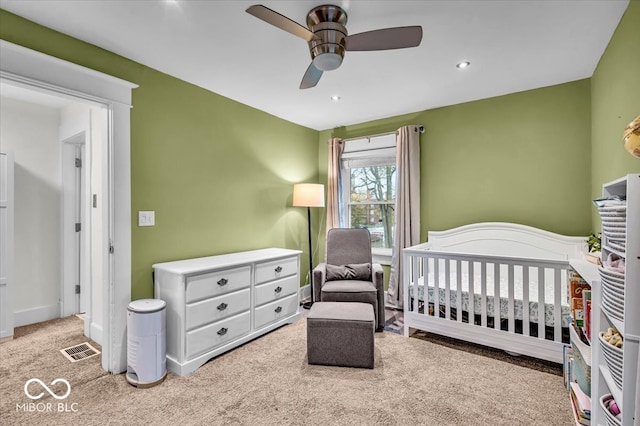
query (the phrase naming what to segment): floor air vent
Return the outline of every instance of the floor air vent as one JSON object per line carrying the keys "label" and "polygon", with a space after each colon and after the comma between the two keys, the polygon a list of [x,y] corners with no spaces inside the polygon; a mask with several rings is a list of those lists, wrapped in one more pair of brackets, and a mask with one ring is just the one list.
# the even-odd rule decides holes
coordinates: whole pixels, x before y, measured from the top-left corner
{"label": "floor air vent", "polygon": [[77,362],[94,356],[100,354],[100,352],[88,343],[83,343],[64,349],[63,348],[60,352],[72,362]]}

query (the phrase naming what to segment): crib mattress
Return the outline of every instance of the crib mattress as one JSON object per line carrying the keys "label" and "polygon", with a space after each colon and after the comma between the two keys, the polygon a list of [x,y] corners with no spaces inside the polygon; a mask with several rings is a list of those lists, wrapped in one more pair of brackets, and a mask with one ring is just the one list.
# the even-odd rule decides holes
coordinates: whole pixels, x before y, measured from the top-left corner
{"label": "crib mattress", "polygon": [[[555,326],[554,313],[554,303],[544,303],[544,324],[547,326]],[[487,288],[486,307],[488,316],[495,317],[495,299],[493,296],[493,289]],[[414,298],[415,287],[417,289],[417,299],[425,303],[424,290],[424,281],[421,277],[418,286],[410,285],[409,290],[409,297]],[[533,301],[529,300],[529,321],[537,324],[539,316],[539,305],[536,299]],[[569,327],[569,322],[570,310],[569,306],[563,303],[561,306],[561,327]],[[523,320],[523,299],[514,299],[514,311],[515,319],[519,320]],[[508,319],[508,297],[501,297],[499,310],[501,319]],[[463,311],[469,312],[469,293],[466,287],[460,293],[462,297],[461,306]],[[481,313],[482,307],[482,296],[479,294],[474,294],[473,301],[473,310],[475,314]],[[455,308],[457,304],[458,293],[453,284],[450,291],[449,302],[451,307]],[[444,286],[438,288],[438,303],[445,306],[446,296],[446,291]],[[434,292],[435,288],[431,283],[428,287],[428,303],[434,303]],[[522,297],[522,290],[518,296]],[[504,290],[501,290],[501,296]]]}

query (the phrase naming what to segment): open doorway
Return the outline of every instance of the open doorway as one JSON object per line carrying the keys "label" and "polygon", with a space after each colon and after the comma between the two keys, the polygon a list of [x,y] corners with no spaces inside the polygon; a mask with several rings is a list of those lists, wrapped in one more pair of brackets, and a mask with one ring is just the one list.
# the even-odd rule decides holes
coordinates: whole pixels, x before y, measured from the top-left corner
{"label": "open doorway", "polygon": [[[62,97],[98,107],[107,118],[107,124],[103,132],[101,182],[103,198],[97,205],[102,214],[101,245],[95,254],[98,259],[93,264],[98,262],[102,271],[102,281],[99,291],[100,299],[93,295],[89,298],[92,302],[98,299],[97,306],[92,305],[91,311],[96,323],[101,322],[102,368],[115,374],[126,370],[126,310],[131,297],[131,223],[130,126],[131,91],[138,85],[4,41],[0,39],[0,54],[3,59],[0,63],[0,78],[14,86],[31,89],[35,91],[56,93]],[[85,334],[93,338],[92,331],[85,320]],[[6,288],[16,287],[9,283]]]}
{"label": "open doorway", "polygon": [[100,312],[103,283],[107,282],[100,259],[104,244],[103,232],[105,216],[102,211],[105,206],[104,169],[106,150],[104,146],[108,118],[104,107],[38,90],[15,86],[0,79],[2,129],[1,134],[2,150],[12,152],[14,164],[14,238],[13,251],[14,279],[12,309],[14,326],[21,326],[80,313],[84,314],[86,335],[102,345],[102,324]]}

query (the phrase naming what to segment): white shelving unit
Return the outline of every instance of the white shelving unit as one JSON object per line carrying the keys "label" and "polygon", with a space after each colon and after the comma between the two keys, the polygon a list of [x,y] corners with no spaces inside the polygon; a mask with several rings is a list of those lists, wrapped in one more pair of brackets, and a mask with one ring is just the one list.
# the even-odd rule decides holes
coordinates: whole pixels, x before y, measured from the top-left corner
{"label": "white shelving unit", "polygon": [[[583,259],[571,259],[570,264],[571,268],[583,278],[590,286],[592,290],[595,288],[600,286],[600,276],[596,265]],[[591,375],[593,375],[593,371],[592,346],[582,342],[579,337],[573,326],[570,326],[570,343],[573,348],[574,353],[579,353],[586,365]],[[575,413],[575,408],[572,401],[570,401],[574,415],[575,425],[581,426]],[[591,394],[593,394],[593,388],[591,388]],[[591,340],[591,344],[593,344],[593,340]],[[590,376],[587,380],[591,380]]]}
{"label": "white shelving unit", "polygon": [[[602,251],[603,261],[610,253],[625,259],[625,272],[618,281],[623,283],[623,304],[615,302],[621,298],[612,297],[611,286],[607,286],[606,277],[602,274],[603,284],[592,288],[592,317],[593,321],[592,350],[593,359],[592,376],[592,425],[614,425],[631,426],[638,425],[636,414],[637,393],[640,389],[638,372],[640,339],[640,174],[631,174],[603,185],[603,197],[617,196],[626,196],[626,220],[623,228],[625,245],[622,249],[603,227]],[[605,331],[610,327],[618,330],[623,337],[624,343],[621,351],[616,351],[601,343],[598,336],[600,331]],[[621,417],[613,418],[603,407],[600,400],[606,394],[612,395],[621,411]],[[611,361],[612,351],[622,358],[621,366],[616,368],[616,361]]]}

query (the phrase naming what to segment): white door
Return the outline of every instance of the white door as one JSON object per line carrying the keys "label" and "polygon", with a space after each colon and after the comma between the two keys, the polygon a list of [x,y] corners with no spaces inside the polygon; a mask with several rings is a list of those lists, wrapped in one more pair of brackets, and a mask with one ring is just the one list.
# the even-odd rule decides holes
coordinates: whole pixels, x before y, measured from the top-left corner
{"label": "white door", "polygon": [[0,153],[0,342],[5,339],[10,339],[14,333],[13,304],[12,294],[13,278],[13,211],[14,207],[13,202],[14,181],[13,170],[13,157],[11,153]]}
{"label": "white door", "polygon": [[85,263],[87,261],[86,250],[84,246],[84,235],[87,231],[88,223],[84,219],[85,211],[83,207],[84,199],[84,161],[85,131],[67,140],[63,141],[61,166],[62,170],[63,202],[63,243],[62,316],[67,316],[79,313],[84,313],[86,308],[81,303],[81,293],[83,289],[83,269],[87,267]]}

